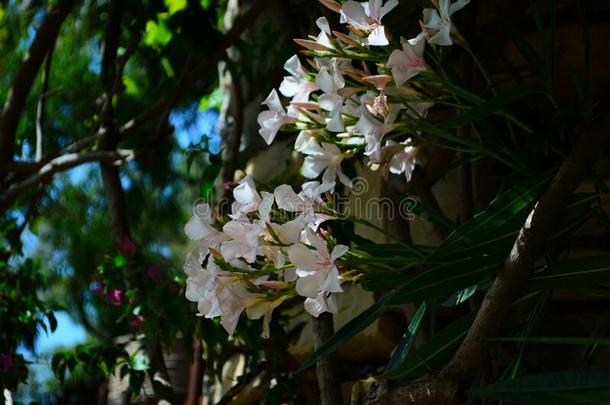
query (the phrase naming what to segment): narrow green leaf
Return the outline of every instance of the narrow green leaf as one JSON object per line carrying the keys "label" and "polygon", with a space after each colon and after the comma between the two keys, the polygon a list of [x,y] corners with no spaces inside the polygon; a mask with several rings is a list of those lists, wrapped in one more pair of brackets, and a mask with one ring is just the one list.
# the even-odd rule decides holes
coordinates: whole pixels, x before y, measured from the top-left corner
{"label": "narrow green leaf", "polygon": [[511,238],[515,231],[521,227],[524,209],[532,204],[543,190],[550,177],[548,174],[531,178],[507,191],[500,194],[486,209],[458,228],[445,240],[433,255],[432,260],[438,260],[445,256],[459,252],[463,258],[464,250],[474,250],[473,246],[489,243],[490,238],[495,239],[501,242]]}
{"label": "narrow green leaf", "polygon": [[415,302],[443,298],[457,291],[485,281],[494,273],[494,271],[500,268],[503,262],[503,258],[494,256],[479,256],[464,258],[451,263],[440,265],[416,276],[403,286],[399,288],[392,300],[392,304],[399,304],[409,302]]}
{"label": "narrow green leaf", "polygon": [[526,376],[510,380],[500,381],[490,385],[472,390],[471,393],[479,397],[512,403],[527,404],[546,404],[553,405],[571,403],[607,404],[610,399],[610,368],[592,368],[590,369],[577,369]]}
{"label": "narrow green leaf", "polygon": [[420,305],[418,310],[415,314],[397,347],[396,348],[392,357],[386,367],[385,372],[386,374],[391,372],[404,362],[416,338],[423,321],[427,307],[425,302]]}
{"label": "narrow green leaf", "polygon": [[[501,94],[495,98],[473,107],[457,117],[445,121],[439,124],[447,128],[458,128],[467,126],[484,119],[493,114],[495,114],[504,109],[510,104],[515,101],[526,96],[544,92],[542,90],[529,87],[519,87],[517,89]],[[529,132],[529,128],[519,120],[516,124]]]}
{"label": "narrow green leaf", "polygon": [[457,292],[450,297],[446,301],[441,304],[441,306],[446,307],[451,307],[459,305],[466,301],[476,293],[478,285],[473,285],[475,286],[468,287]]}
{"label": "narrow green leaf", "polygon": [[610,338],[591,338],[569,337],[501,337],[489,339],[489,340],[494,342],[517,343],[545,344],[570,345],[610,345]]}
{"label": "narrow green leaf", "polygon": [[562,261],[557,264],[557,271],[550,273],[536,274],[529,279],[524,290],[525,292],[532,291],[548,290],[559,288],[568,288],[570,289],[595,285],[606,282],[610,282],[610,256],[597,256],[593,257],[586,257],[567,259]]}
{"label": "narrow green leaf", "polygon": [[452,323],[428,341],[420,348],[411,355],[407,357],[405,361],[391,372],[383,376],[387,379],[405,381],[412,380],[445,363],[459,345],[466,334],[474,318],[474,314],[468,314]]}

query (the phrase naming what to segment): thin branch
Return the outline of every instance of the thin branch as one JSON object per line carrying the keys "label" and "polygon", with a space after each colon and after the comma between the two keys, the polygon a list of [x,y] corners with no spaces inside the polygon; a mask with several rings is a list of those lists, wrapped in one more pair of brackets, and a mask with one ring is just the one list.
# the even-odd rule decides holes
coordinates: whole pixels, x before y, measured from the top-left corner
{"label": "thin branch", "polygon": [[610,144],[610,138],[606,135],[610,127],[610,114],[606,114],[581,131],[574,149],[561,166],[557,174],[528,217],[517,238],[501,272],[497,276],[491,287],[487,292],[473,324],[460,347],[444,371],[448,377],[464,381],[471,377],[482,364],[486,351],[487,341],[499,331],[510,304],[529,276],[535,260],[542,254],[547,238],[576,188],[585,177],[588,171]]}
{"label": "thin branch", "polygon": [[86,154],[71,154],[60,156],[44,166],[36,173],[25,180],[10,187],[7,191],[4,197],[0,202],[0,214],[5,212],[24,192],[37,185],[44,185],[49,183],[55,174],[68,170],[86,163],[95,162],[106,162],[114,165],[133,159],[133,151],[94,151]]}
{"label": "thin branch", "polygon": [[18,70],[8,92],[8,96],[4,106],[0,128],[0,183],[4,180],[7,174],[6,169],[8,163],[12,162],[14,156],[16,132],[29,93],[42,63],[57,38],[60,29],[75,1],[69,0],[60,3],[50,9],[37,32],[35,37]]}
{"label": "thin branch", "polygon": [[42,85],[37,108],[36,127],[36,144],[35,161],[39,163],[42,159],[42,146],[45,121],[46,99],[47,101],[52,62],[55,43],[55,41],[49,50],[45,59],[45,66],[41,77]]}

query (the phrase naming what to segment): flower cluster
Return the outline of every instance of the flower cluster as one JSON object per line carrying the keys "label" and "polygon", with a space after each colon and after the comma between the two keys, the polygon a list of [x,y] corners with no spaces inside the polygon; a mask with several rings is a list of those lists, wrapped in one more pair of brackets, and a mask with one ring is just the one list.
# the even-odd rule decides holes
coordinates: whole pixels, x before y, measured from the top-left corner
{"label": "flower cluster", "polygon": [[230,334],[234,332],[240,316],[245,311],[249,319],[264,319],[264,335],[269,336],[269,324],[273,310],[286,300],[299,296],[303,297],[306,311],[315,316],[325,312],[336,312],[335,293],[342,292],[341,284],[343,280],[339,272],[338,261],[349,250],[346,246],[335,244],[320,228],[321,223],[334,218],[322,196],[335,187],[334,183],[322,184],[316,181],[303,184],[301,191],[297,194],[290,185],[282,185],[276,188],[273,193],[257,191],[253,178],[248,176],[232,191],[235,201],[228,216],[219,216],[207,203],[196,205],[193,216],[185,226],[185,233],[190,239],[199,242],[199,252],[187,254],[184,269],[188,276],[186,294],[187,299],[197,303],[199,315],[209,318],[220,317],[222,325]]}
{"label": "flower cluster", "polygon": [[339,181],[349,188],[353,185],[340,168],[343,160],[360,155],[368,157],[369,167],[375,170],[381,168],[395,174],[404,174],[408,182],[417,162],[417,148],[404,121],[423,118],[433,103],[427,96],[422,82],[415,79],[424,71],[434,74],[424,59],[426,42],[435,46],[446,46],[454,44],[452,38],[460,36],[451,21],[452,15],[466,5],[470,0],[462,0],[452,3],[448,0],[432,0],[435,7],[423,10],[422,32],[410,41],[402,38],[398,49],[390,43],[381,20],[398,5],[398,0],[345,1],[342,5],[332,0],[319,0],[327,7],[340,15],[340,22],[347,25],[349,34],[333,31],[325,17],[316,20],[320,33],[307,39],[294,40],[306,49],[302,52],[309,57],[306,68],[295,54],[283,66],[288,74],[280,85],[279,93],[291,100],[285,109],[277,91],[273,90],[263,104],[269,109],[259,114],[260,134],[269,145],[280,130],[299,131],[294,148],[305,156],[302,173],[307,179],[315,179],[321,176],[323,185]]}

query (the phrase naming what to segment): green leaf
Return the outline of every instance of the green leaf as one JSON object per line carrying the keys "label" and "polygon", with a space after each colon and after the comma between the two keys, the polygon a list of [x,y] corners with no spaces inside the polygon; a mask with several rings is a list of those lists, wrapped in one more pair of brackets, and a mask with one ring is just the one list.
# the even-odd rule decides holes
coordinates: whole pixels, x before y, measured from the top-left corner
{"label": "green leaf", "polygon": [[479,397],[512,403],[527,404],[546,404],[553,405],[570,403],[603,404],[608,404],[610,400],[610,368],[591,368],[589,369],[577,369],[526,376],[510,380],[500,381],[490,385],[472,390],[471,393]]}
{"label": "green leaf", "polygon": [[502,266],[503,258],[494,256],[477,256],[475,257],[469,257],[436,267],[426,271],[416,276],[403,286],[399,288],[392,300],[392,304],[398,304],[443,298],[457,291],[485,281],[498,269]]}
{"label": "green leaf", "polygon": [[314,353],[295,373],[299,373],[313,366],[320,360],[333,353],[339,348],[353,337],[377,320],[386,309],[391,299],[394,295],[394,292],[391,292],[378,301],[372,306],[363,312],[347,324],[337,332]]}
{"label": "green leaf", "polygon": [[[473,107],[457,117],[445,121],[439,124],[447,128],[458,128],[467,126],[483,119],[504,109],[510,104],[515,101],[526,96],[540,93],[544,93],[542,90],[529,87],[519,87],[517,89],[501,94],[495,98]],[[514,122],[523,129],[529,132],[532,132],[527,126],[519,121]]]}
{"label": "green leaf", "polygon": [[170,29],[167,27],[163,18],[159,18],[161,19],[157,22],[153,21],[149,21],[146,23],[146,27],[144,35],[144,43],[151,47],[162,47],[168,44],[171,40],[173,35]]}
{"label": "green leaf", "polygon": [[474,318],[474,314],[468,314],[452,323],[428,341],[411,355],[407,357],[405,361],[391,372],[384,375],[386,379],[405,381],[414,379],[444,364],[457,348],[466,334]]}
{"label": "green leaf", "polygon": [[546,175],[536,176],[500,194],[486,209],[458,228],[451,234],[446,239],[432,256],[431,261],[441,261],[451,255],[464,256],[479,253],[491,253],[488,248],[489,244],[504,248],[508,242],[509,248],[516,234],[520,229],[527,214],[522,211],[531,205],[543,190],[550,176]]}
{"label": "green leaf", "polygon": [[610,256],[594,256],[568,259],[558,262],[556,271],[552,273],[547,272],[533,275],[527,282],[524,292],[546,290],[561,288],[571,289],[595,285],[606,282],[610,282]]}
{"label": "green leaf", "polygon": [[459,305],[466,301],[476,293],[478,285],[473,285],[475,286],[468,287],[459,291],[454,294],[441,304],[444,307],[451,307]]}
{"label": "green leaf", "polygon": [[170,16],[181,10],[185,9],[187,6],[187,0],[164,0],[164,2],[167,8],[168,8],[168,12]]}
{"label": "green leaf", "polygon": [[210,93],[202,97],[199,104],[199,111],[203,111],[207,110],[211,108],[219,109],[222,105],[224,97],[223,91],[219,86]]}
{"label": "green leaf", "polygon": [[113,258],[113,260],[114,266],[117,268],[121,268],[125,266],[127,263],[127,258],[121,255],[118,255]]}
{"label": "green leaf", "polygon": [[393,355],[385,369],[385,373],[391,372],[404,362],[416,338],[423,321],[427,306],[426,303],[422,303],[410,323],[401,340],[395,350]]}
{"label": "green leaf", "polygon": [[610,338],[591,338],[569,337],[501,337],[489,339],[489,340],[495,342],[518,343],[544,344],[571,345],[604,345],[602,346],[610,345]]}

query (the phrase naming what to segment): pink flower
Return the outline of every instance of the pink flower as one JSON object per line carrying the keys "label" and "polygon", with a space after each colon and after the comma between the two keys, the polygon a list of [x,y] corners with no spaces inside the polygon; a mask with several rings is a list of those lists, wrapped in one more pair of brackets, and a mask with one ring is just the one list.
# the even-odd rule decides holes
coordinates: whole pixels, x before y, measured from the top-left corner
{"label": "pink flower", "polygon": [[136,251],[136,247],[134,243],[127,237],[124,237],[116,246],[117,249],[120,254],[126,257],[130,257],[134,255]]}
{"label": "pink flower", "polygon": [[13,366],[13,362],[12,357],[10,354],[1,354],[0,357],[0,373],[8,373],[12,367]]}
{"label": "pink flower", "polygon": [[146,276],[155,281],[159,280],[161,276],[161,270],[157,267],[151,266],[153,267],[149,267],[146,271]]}
{"label": "pink flower", "polygon": [[123,291],[119,289],[113,289],[108,295],[108,301],[111,305],[116,306],[122,306],[124,303],[124,298]]}
{"label": "pink flower", "polygon": [[133,329],[138,329],[142,327],[144,323],[144,319],[145,318],[140,315],[136,315],[132,314],[130,315],[129,324]]}

